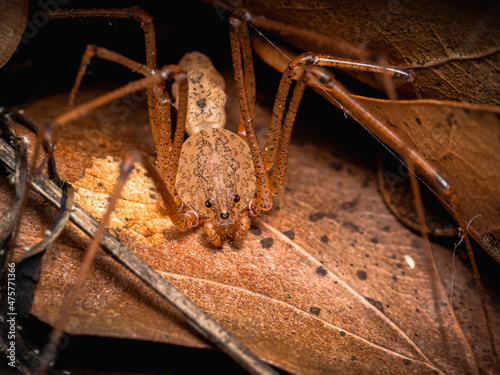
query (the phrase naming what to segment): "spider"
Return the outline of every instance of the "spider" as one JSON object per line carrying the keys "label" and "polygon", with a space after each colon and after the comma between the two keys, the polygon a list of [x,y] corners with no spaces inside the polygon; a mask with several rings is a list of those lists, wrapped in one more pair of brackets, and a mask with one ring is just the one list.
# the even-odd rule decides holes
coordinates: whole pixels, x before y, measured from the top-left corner
{"label": "spider", "polygon": [[[155,36],[152,17],[139,7],[125,9],[60,10],[49,13],[49,18],[82,17],[105,17],[128,18],[139,21],[144,31],[146,50],[146,66],[105,48],[89,45],[84,53],[79,71],[71,92],[67,112],[55,119],[54,125],[59,126],[105,103],[143,88],[147,88],[150,125],[157,152],[155,169],[140,152],[132,152],[124,159],[123,174],[125,179],[134,162],[140,162],[146,168],[162,198],[166,214],[179,229],[184,230],[203,225],[211,243],[218,248],[224,240],[243,241],[250,227],[250,217],[263,214],[272,208],[272,197],[280,192],[286,179],[289,146],[293,125],[303,93],[308,82],[313,81],[325,84],[333,81],[333,76],[318,66],[331,64],[325,55],[304,54],[291,61],[281,80],[273,109],[273,115],[264,149],[259,147],[254,126],[255,110],[255,79],[247,24],[234,15],[230,19],[230,35],[234,77],[240,106],[240,123],[236,134],[223,128],[225,123],[223,81],[207,57],[199,53],[192,53],[185,56],[178,65],[168,65],[158,70],[156,66]],[[74,99],[88,65],[94,56],[120,64],[147,77],[72,109]],[[163,84],[174,79],[172,90],[176,97],[177,117],[175,132],[171,141],[170,98]],[[407,73],[379,67],[377,71],[391,75],[408,75]],[[297,80],[285,115],[285,108],[293,79]],[[190,137],[184,142],[185,131]]]}

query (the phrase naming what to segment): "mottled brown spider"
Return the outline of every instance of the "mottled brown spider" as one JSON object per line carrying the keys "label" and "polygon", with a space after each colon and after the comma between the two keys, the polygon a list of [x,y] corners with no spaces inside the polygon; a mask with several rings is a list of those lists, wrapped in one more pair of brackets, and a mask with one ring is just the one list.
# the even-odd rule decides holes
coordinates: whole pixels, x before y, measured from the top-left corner
{"label": "mottled brown spider", "polygon": [[[104,48],[88,45],[71,94],[68,108],[72,107],[76,93],[91,58],[96,56],[125,66],[147,77],[70,110],[55,120],[55,125],[60,125],[112,100],[147,87],[150,125],[157,152],[156,169],[139,153],[131,152],[123,163],[123,180],[135,161],[141,162],[148,171],[162,197],[166,213],[179,229],[186,230],[202,224],[213,246],[220,246],[224,240],[242,241],[250,227],[250,218],[271,210],[272,196],[279,193],[285,181],[291,132],[300,101],[307,83],[312,80],[324,84],[335,82],[333,76],[317,66],[337,66],[339,61],[331,61],[327,56],[304,54],[291,61],[281,80],[274,106],[272,119],[264,149],[259,148],[254,125],[255,111],[255,79],[247,24],[236,17],[230,18],[230,36],[234,75],[240,107],[240,123],[236,134],[224,129],[225,119],[224,107],[225,99],[223,79],[214,69],[209,59],[200,53],[187,54],[177,65],[169,65],[156,70],[156,55],[155,36],[152,17],[137,7],[126,9],[61,10],[50,13],[50,18],[77,17],[109,17],[128,18],[140,21],[145,34],[146,66]],[[175,133],[171,138],[170,99],[164,86],[166,80],[174,80],[173,92],[176,97],[177,117]],[[406,73],[374,66],[374,70],[396,76]],[[285,106],[293,79],[297,81],[285,116]],[[185,132],[190,136],[184,143]]]}

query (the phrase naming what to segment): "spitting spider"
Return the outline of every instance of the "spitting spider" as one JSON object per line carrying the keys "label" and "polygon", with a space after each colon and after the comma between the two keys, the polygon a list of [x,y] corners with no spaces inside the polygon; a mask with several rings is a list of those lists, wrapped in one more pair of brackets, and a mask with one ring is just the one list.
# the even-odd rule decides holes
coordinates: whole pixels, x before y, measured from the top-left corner
{"label": "spitting spider", "polygon": [[[240,108],[240,121],[237,134],[224,129],[225,119],[224,107],[225,99],[223,80],[213,67],[209,59],[200,53],[192,53],[185,56],[178,65],[169,65],[156,70],[156,55],[155,36],[152,17],[138,7],[125,9],[58,10],[48,14],[50,18],[82,17],[105,17],[128,18],[139,21],[144,31],[146,50],[146,65],[135,62],[115,52],[96,46],[87,46],[70,98],[68,109],[72,106],[83,76],[93,56],[120,64],[147,77],[69,110],[54,121],[55,126],[59,126],[101,105],[140,89],[147,88],[150,125],[157,153],[156,169],[139,152],[130,152],[123,162],[121,180],[125,180],[135,161],[144,165],[162,198],[166,214],[180,230],[187,230],[202,224],[213,246],[220,246],[224,240],[242,241],[250,228],[250,217],[259,215],[272,209],[272,196],[279,193],[285,181],[292,128],[305,87],[309,81],[328,83],[334,78],[317,66],[330,64],[326,56],[304,54],[291,61],[281,80],[273,109],[273,114],[265,146],[260,150],[254,126],[255,110],[255,78],[247,24],[236,17],[230,17],[230,36],[234,75]],[[177,116],[175,132],[171,139],[171,116],[170,99],[163,82],[175,80],[172,90],[176,98]],[[378,67],[376,71],[395,76],[410,76],[406,72]],[[285,110],[293,79],[297,80],[285,115]],[[190,137],[184,142],[185,131]]]}

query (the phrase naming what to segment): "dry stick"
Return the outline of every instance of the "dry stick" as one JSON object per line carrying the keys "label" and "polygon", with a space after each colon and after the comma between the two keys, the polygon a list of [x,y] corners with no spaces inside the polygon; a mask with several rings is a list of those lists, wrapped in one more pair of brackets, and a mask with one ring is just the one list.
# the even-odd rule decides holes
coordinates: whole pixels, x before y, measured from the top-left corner
{"label": "dry stick", "polygon": [[59,211],[56,219],[53,225],[43,239],[39,242],[32,246],[30,250],[15,259],[15,263],[19,264],[28,258],[36,255],[46,250],[46,248],[56,240],[65,228],[69,220],[70,213],[73,206],[73,199],[75,191],[73,187],[65,181],[62,188],[63,194],[63,198],[61,203],[62,207]]}
{"label": "dry stick", "polygon": [[[227,331],[146,263],[108,232],[106,231],[102,240],[102,245],[107,253],[117,260],[166,301],[180,314],[199,332],[221,350],[230,356],[243,367],[253,374],[277,374],[271,367],[264,363],[238,340]],[[53,205],[59,208],[62,196],[61,190],[44,176],[35,174],[31,187]],[[91,238],[96,234],[99,224],[92,216],[75,204],[70,216],[70,220]],[[4,141],[0,139],[0,158],[5,165],[13,171],[15,168],[14,152]]]}
{"label": "dry stick", "polygon": [[[21,200],[21,208],[15,222],[14,227],[10,241],[11,241],[9,248],[14,249],[15,244],[19,231],[21,222],[22,214],[24,210],[28,196],[29,190],[27,187],[33,179],[35,168],[32,168],[28,174],[28,177],[26,183],[26,187],[22,193]],[[31,165],[35,165],[39,156],[43,143],[45,136],[49,131],[46,127],[42,127],[38,134],[36,146],[33,155],[32,160],[33,160]],[[9,258],[12,256],[13,252],[10,253]]]}
{"label": "dry stick", "polygon": [[[11,212],[9,212],[6,218],[0,224],[0,250],[10,249],[10,252],[7,256],[7,263],[11,263],[14,251],[12,237],[14,237],[14,232],[22,214],[24,205],[23,200],[28,186],[27,182],[28,178],[27,165],[27,149],[25,144],[21,139],[16,137],[13,142],[17,143],[16,147],[18,151],[16,154],[16,167],[14,171],[14,176],[16,183],[15,196]],[[0,301],[2,301],[6,294],[0,296]]]}
{"label": "dry stick", "polygon": [[49,337],[49,341],[44,348],[41,355],[41,359],[39,370],[43,375],[47,371],[50,364],[57,357],[57,347],[64,333],[64,329],[69,319],[70,312],[76,300],[77,294],[81,289],[86,276],[95,257],[105,230],[106,230],[105,224],[108,223],[116,203],[120,196],[121,191],[126,181],[126,178],[133,168],[132,164],[123,179],[123,173],[118,180],[114,188],[114,192],[111,196],[109,200],[107,209],[103,215],[102,222],[97,231],[85,255],[77,275],[76,279],[69,292],[66,296],[59,311],[59,316],[54,325]]}

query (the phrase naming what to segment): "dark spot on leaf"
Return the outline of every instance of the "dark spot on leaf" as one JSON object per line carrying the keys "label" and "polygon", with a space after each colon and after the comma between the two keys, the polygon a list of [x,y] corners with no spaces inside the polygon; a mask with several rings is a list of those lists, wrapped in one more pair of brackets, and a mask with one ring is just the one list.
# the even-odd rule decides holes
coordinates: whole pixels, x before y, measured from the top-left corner
{"label": "dark spot on leaf", "polygon": [[320,220],[324,218],[335,219],[336,217],[337,216],[333,213],[327,213],[319,212],[309,216],[309,220],[313,222],[319,221]]}
{"label": "dark spot on leaf", "polygon": [[313,315],[318,316],[320,313],[320,308],[316,307],[310,307],[310,311]]}
{"label": "dark spot on leaf", "polygon": [[415,119],[418,125],[421,125],[422,123],[421,119],[417,116],[416,118],[415,116]]}
{"label": "dark spot on leaf", "polygon": [[357,171],[351,168],[347,168],[347,170],[348,174],[353,176],[357,176]]}
{"label": "dark spot on leaf", "polygon": [[322,266],[320,266],[316,269],[316,273],[319,275],[323,276],[327,275],[328,271]]}
{"label": "dark spot on leaf", "polygon": [[345,210],[349,210],[353,208],[359,204],[357,197],[356,199],[355,199],[351,201],[344,202],[341,204],[341,208]]}
{"label": "dark spot on leaf", "polygon": [[329,167],[337,171],[340,171],[342,169],[343,165],[342,163],[337,161],[334,161],[329,164]]}
{"label": "dark spot on leaf", "polygon": [[99,182],[97,185],[99,188],[103,188],[105,186],[101,185],[103,184]]}
{"label": "dark spot on leaf", "polygon": [[293,331],[292,330],[291,334],[294,335],[297,333]]}
{"label": "dark spot on leaf", "polygon": [[267,237],[269,238],[262,239],[260,242],[262,246],[264,249],[268,249],[272,247],[274,241],[272,237]]}
{"label": "dark spot on leaf", "polygon": [[357,274],[358,278],[361,280],[366,280],[367,278],[367,273],[365,271],[359,270],[358,269]]}
{"label": "dark spot on leaf", "polygon": [[365,188],[369,186],[371,180],[372,180],[371,176],[367,175],[364,179],[361,186],[363,188]]}
{"label": "dark spot on leaf", "polygon": [[262,230],[257,226],[252,225],[249,230],[252,234],[256,236],[260,236],[262,234]]}
{"label": "dark spot on leaf", "polygon": [[399,281],[398,280],[397,276],[393,275],[395,276],[392,276],[392,280],[395,282]]}
{"label": "dark spot on leaf", "polygon": [[289,231],[285,231],[282,233],[286,236],[291,240],[292,240],[295,238],[295,234],[294,231],[290,230]]}
{"label": "dark spot on leaf", "polygon": [[320,238],[321,242],[326,243],[330,242],[329,241],[329,239],[327,235],[324,235]]}
{"label": "dark spot on leaf", "polygon": [[376,308],[383,313],[385,313],[383,305],[381,302],[365,296],[365,299]]}
{"label": "dark spot on leaf", "polygon": [[412,361],[408,359],[402,359],[402,363],[405,365],[410,365]]}
{"label": "dark spot on leaf", "polygon": [[357,357],[356,356],[352,356],[351,359],[352,361],[356,361],[357,359]]}
{"label": "dark spot on leaf", "polygon": [[383,231],[388,232],[390,231],[390,226],[386,226],[382,228]]}
{"label": "dark spot on leaf", "polygon": [[343,336],[347,335],[346,334],[345,331],[340,331],[340,335]]}
{"label": "dark spot on leaf", "polygon": [[363,232],[358,226],[351,222],[347,221],[343,223],[343,226],[347,229],[353,233],[358,233],[362,234]]}
{"label": "dark spot on leaf", "polygon": [[371,238],[370,241],[371,242],[375,244],[378,244],[379,242],[378,238],[374,237],[375,238]]}

